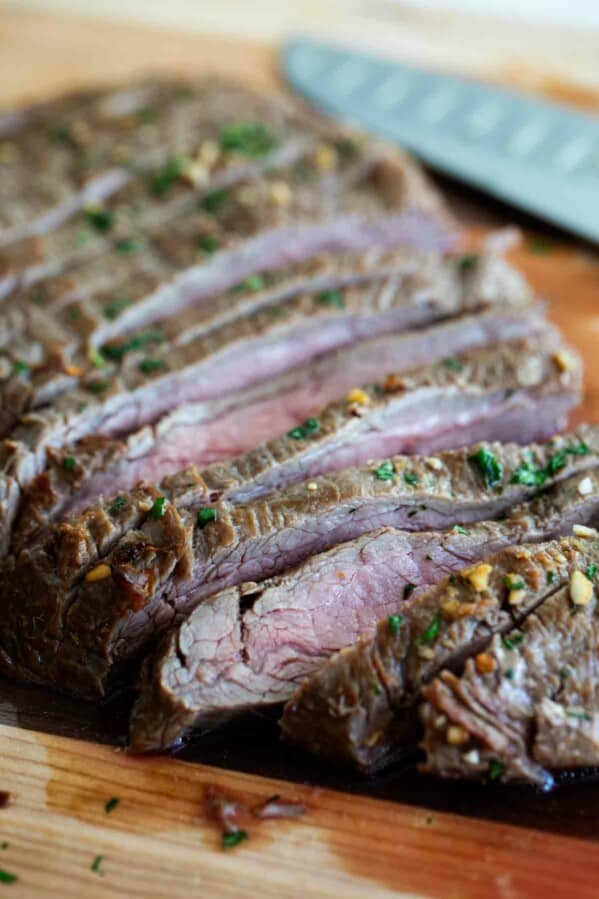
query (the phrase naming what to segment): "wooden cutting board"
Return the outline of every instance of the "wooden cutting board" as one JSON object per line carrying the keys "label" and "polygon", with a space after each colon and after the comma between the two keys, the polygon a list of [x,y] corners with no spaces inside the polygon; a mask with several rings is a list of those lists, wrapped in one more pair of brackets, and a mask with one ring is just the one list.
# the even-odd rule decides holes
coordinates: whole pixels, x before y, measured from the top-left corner
{"label": "wooden cutting board", "polygon": [[[187,749],[185,758],[131,758],[123,751],[127,698],[102,708],[68,701],[37,689],[0,683],[0,789],[11,793],[7,806],[0,808],[0,889],[16,897],[250,897],[432,897],[442,899],[597,896],[599,892],[599,786],[591,776],[562,784],[553,795],[543,796],[527,789],[443,783],[419,776],[411,763],[371,783],[314,765],[276,742],[276,725],[269,718],[248,719]],[[274,81],[274,51],[259,46],[80,20],[64,20],[5,10],[0,13],[0,106],[57,92],[88,81],[111,81],[144,71],[219,71],[266,85]],[[584,355],[587,367],[585,404],[575,417],[599,420],[599,363],[595,347],[599,331],[599,261],[596,251],[520,219],[526,236],[513,258],[549,303],[549,315]],[[251,807],[274,794],[305,803],[307,813],[297,821],[249,821],[249,839],[235,849],[222,849],[220,828],[206,817],[204,797],[211,786]],[[476,239],[491,228],[517,219],[511,211],[444,183]],[[597,95],[581,93],[572,97],[597,107]],[[563,99],[569,91],[548,75],[547,80]],[[110,812],[104,806],[113,798],[120,800]],[[19,879],[7,883],[6,871]]]}

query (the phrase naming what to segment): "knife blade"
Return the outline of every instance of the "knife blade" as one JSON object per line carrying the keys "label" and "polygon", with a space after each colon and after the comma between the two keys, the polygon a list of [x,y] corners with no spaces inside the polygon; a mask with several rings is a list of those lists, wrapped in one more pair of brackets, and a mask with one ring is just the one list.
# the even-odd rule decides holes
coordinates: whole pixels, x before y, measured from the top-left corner
{"label": "knife blade", "polygon": [[328,113],[406,147],[430,165],[515,206],[595,242],[599,242],[599,119],[590,115],[504,89],[450,75],[439,74],[304,37],[287,40],[282,51],[282,71],[295,90]]}

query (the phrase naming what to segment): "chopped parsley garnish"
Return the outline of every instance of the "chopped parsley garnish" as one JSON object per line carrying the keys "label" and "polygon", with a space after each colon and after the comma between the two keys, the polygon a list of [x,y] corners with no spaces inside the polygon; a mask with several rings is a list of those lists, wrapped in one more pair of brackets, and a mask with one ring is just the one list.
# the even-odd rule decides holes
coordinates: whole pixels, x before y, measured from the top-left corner
{"label": "chopped parsley garnish", "polygon": [[97,873],[102,873],[100,869],[104,856],[100,854],[95,857],[91,865],[91,870]]}
{"label": "chopped parsley garnish", "polygon": [[181,156],[176,156],[169,159],[157,173],[153,177],[150,184],[152,193],[157,196],[162,196],[167,193],[174,183],[184,172],[186,165],[186,160]]}
{"label": "chopped parsley garnish", "polygon": [[404,472],[404,480],[409,486],[414,486],[418,484],[418,477],[415,473],[411,472]]}
{"label": "chopped parsley garnish", "polygon": [[545,469],[535,466],[532,462],[527,460],[518,465],[514,471],[512,476],[511,483],[527,486],[532,486],[539,487],[543,485],[547,478],[547,473]]}
{"label": "chopped parsley garnish", "polygon": [[114,810],[118,806],[120,799],[116,797],[111,797],[105,804],[105,812],[108,814]]}
{"label": "chopped parsley garnish", "polygon": [[590,451],[588,445],[582,442],[573,445],[560,450],[551,455],[545,467],[535,466],[531,458],[525,459],[514,471],[511,482],[527,486],[539,487],[544,485],[548,477],[553,476],[567,466],[567,455],[587,455]]}
{"label": "chopped parsley garnish", "polygon": [[131,255],[136,253],[142,249],[142,245],[140,241],[133,238],[123,238],[116,243],[115,247],[117,252],[122,255]]}
{"label": "chopped parsley garnish", "polygon": [[345,308],[345,300],[342,290],[328,289],[320,292],[316,295],[316,301],[321,304],[326,306],[330,306],[338,308]]}
{"label": "chopped parsley garnish", "polygon": [[88,352],[88,357],[92,365],[97,368],[106,368],[106,361],[102,355],[98,350],[93,349]]}
{"label": "chopped parsley garnish", "polygon": [[13,373],[19,375],[25,375],[29,374],[30,370],[29,365],[22,361],[18,360],[13,363]]}
{"label": "chopped parsley garnish", "polygon": [[114,344],[107,344],[102,347],[102,353],[106,358],[117,361],[121,360],[125,354],[131,352],[139,350],[150,344],[162,343],[166,337],[161,330],[149,330],[149,331],[138,333],[122,343]]}
{"label": "chopped parsley garnish", "polygon": [[587,567],[585,571],[585,575],[588,580],[592,580],[595,576],[597,572],[597,565],[593,563]]}
{"label": "chopped parsley garnish", "polygon": [[104,317],[110,320],[115,320],[121,313],[126,308],[131,305],[132,301],[130,299],[122,297],[124,298],[118,298],[106,305],[103,309],[103,313]]}
{"label": "chopped parsley garnish", "polygon": [[460,359],[453,357],[449,357],[443,360],[443,365],[448,369],[454,371],[462,371],[464,367],[464,363]]}
{"label": "chopped parsley garnish", "polygon": [[226,201],[229,197],[229,190],[221,189],[210,192],[203,197],[200,202],[200,208],[211,214],[215,214]]}
{"label": "chopped parsley garnish", "polygon": [[9,884],[18,881],[18,876],[11,873],[5,870],[0,868],[0,882]]}
{"label": "chopped parsley garnish", "polygon": [[374,470],[374,475],[377,480],[388,481],[392,480],[395,473],[395,469],[391,460],[386,460]]}
{"label": "chopped parsley garnish", "polygon": [[373,684],[371,688],[374,695],[377,696],[381,695],[383,691],[382,690],[379,684]]}
{"label": "chopped parsley garnish", "polygon": [[226,151],[234,151],[250,157],[257,157],[265,155],[277,145],[277,141],[265,125],[260,122],[248,122],[246,123],[232,124],[222,127],[220,134],[220,144],[222,149]]}
{"label": "chopped parsley garnish", "polygon": [[197,513],[197,518],[198,526],[202,529],[208,524],[217,520],[217,509],[210,507],[204,507],[199,509]]}
{"label": "chopped parsley garnish", "polygon": [[211,255],[217,251],[220,245],[218,239],[212,235],[204,235],[198,238],[197,243],[198,248],[206,255]]}
{"label": "chopped parsley garnish", "polygon": [[100,232],[106,232],[110,230],[114,224],[114,213],[110,210],[99,207],[90,207],[84,211],[84,215],[87,222]]}
{"label": "chopped parsley garnish", "polygon": [[477,467],[484,483],[486,487],[490,488],[495,486],[501,481],[503,474],[503,469],[501,464],[496,458],[493,453],[484,447],[481,447],[477,452],[469,457],[469,461]]}
{"label": "chopped parsley garnish", "polygon": [[103,392],[108,388],[109,384],[108,380],[98,380],[90,382],[86,385],[86,389],[91,392],[95,394],[99,394]]}
{"label": "chopped parsley garnish", "polygon": [[389,629],[394,636],[398,634],[400,627],[404,620],[404,616],[395,614],[388,617],[388,623]]}
{"label": "chopped parsley garnish", "polygon": [[548,571],[546,575],[546,580],[547,584],[552,584],[556,581],[557,577],[557,574],[553,571]]}
{"label": "chopped parsley garnish", "polygon": [[586,711],[577,709],[567,709],[566,714],[568,717],[587,721],[591,721],[592,717]]}
{"label": "chopped parsley garnish", "polygon": [[403,593],[403,600],[407,600],[412,593],[416,588],[416,584],[412,583],[408,583],[404,586]]}
{"label": "chopped parsley garnish", "polygon": [[117,496],[113,501],[109,508],[110,514],[115,514],[121,511],[125,507],[126,503],[126,499],[122,496]]}
{"label": "chopped parsley garnish", "polygon": [[228,849],[236,847],[245,840],[248,839],[248,833],[244,830],[237,830],[230,833],[223,833],[222,838],[222,844],[223,848]]}
{"label": "chopped parsley garnish", "polygon": [[504,763],[498,759],[494,758],[489,759],[488,778],[491,782],[497,780],[501,778],[505,772],[506,768]]}
{"label": "chopped parsley garnish", "polygon": [[150,518],[155,519],[159,519],[164,516],[165,511],[164,507],[166,499],[163,495],[155,499],[153,504],[148,514]]}
{"label": "chopped parsley garnish", "polygon": [[164,369],[168,366],[165,361],[161,359],[146,358],[141,360],[138,367],[141,372],[145,374],[150,374],[160,370]]}
{"label": "chopped parsley garnish", "polygon": [[73,470],[76,466],[76,459],[72,456],[68,456],[63,459],[62,465],[65,470]]}
{"label": "chopped parsley garnish", "polygon": [[525,589],[525,584],[522,578],[513,578],[508,574],[504,579],[504,583],[506,587],[510,590],[520,590]]}
{"label": "chopped parsley garnish", "polygon": [[586,455],[591,452],[590,447],[582,441],[578,443],[566,448],[566,452],[571,455]]}
{"label": "chopped parsley garnish", "polygon": [[48,138],[55,143],[59,143],[71,146],[75,146],[76,142],[73,137],[70,127],[67,125],[59,125],[52,128],[48,131]]}
{"label": "chopped parsley garnish", "polygon": [[420,645],[426,643],[431,643],[435,641],[439,635],[441,622],[441,618],[439,614],[437,614],[429,626],[422,634],[415,638],[415,644]]}
{"label": "chopped parsley garnish", "polygon": [[293,439],[299,440],[308,438],[320,430],[320,424],[317,418],[308,418],[304,423],[290,430],[287,436]]}
{"label": "chopped parsley garnish", "polygon": [[243,281],[231,288],[232,292],[239,293],[246,291],[250,291],[255,292],[264,288],[265,286],[265,281],[263,277],[259,275],[251,275]]}
{"label": "chopped parsley garnish", "polygon": [[472,269],[476,264],[478,260],[478,256],[475,254],[465,254],[460,257],[458,261],[458,265],[461,271],[466,271]]}
{"label": "chopped parsley garnish", "polygon": [[547,471],[548,475],[553,475],[565,467],[567,463],[566,450],[560,450],[552,455],[548,460]]}
{"label": "chopped parsley garnish", "polygon": [[523,642],[525,638],[525,634],[515,634],[512,636],[505,636],[503,639],[503,643],[505,647],[509,650],[513,650],[517,648]]}
{"label": "chopped parsley garnish", "polygon": [[568,678],[570,675],[570,671],[568,667],[562,667],[559,672],[561,677],[564,679]]}
{"label": "chopped parsley garnish", "polygon": [[467,529],[460,525],[457,524],[453,526],[453,531],[458,534],[463,535],[467,535],[468,533]]}
{"label": "chopped parsley garnish", "polygon": [[512,680],[514,675],[514,671],[513,668],[510,668],[505,671],[505,677],[510,680]]}

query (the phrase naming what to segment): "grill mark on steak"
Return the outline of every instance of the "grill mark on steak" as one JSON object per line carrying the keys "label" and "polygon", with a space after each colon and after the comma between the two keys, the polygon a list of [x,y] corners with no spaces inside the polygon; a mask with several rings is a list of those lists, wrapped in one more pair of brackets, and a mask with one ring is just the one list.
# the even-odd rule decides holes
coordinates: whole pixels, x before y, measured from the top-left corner
{"label": "grill mark on steak", "polygon": [[[420,710],[424,731],[422,747],[427,754],[423,770],[449,777],[527,781],[547,789],[554,784],[549,770],[598,765],[599,753],[596,731],[597,699],[597,603],[594,589],[588,584],[590,596],[586,605],[575,605],[568,578],[558,580],[555,573],[556,592],[536,609],[519,628],[504,639],[494,638],[482,660],[469,658],[459,677],[445,670],[422,690],[425,701]],[[599,544],[596,538],[587,540],[573,569],[587,580],[599,561]]]}
{"label": "grill mark on steak", "polygon": [[[525,442],[546,437],[565,423],[565,413],[577,399],[581,374],[574,355],[570,371],[561,371],[555,359],[557,345],[552,331],[538,337],[461,354],[458,367],[441,365],[425,366],[401,376],[390,376],[383,391],[375,385],[365,389],[363,405],[345,401],[327,406],[317,420],[316,430],[303,439],[300,432],[286,435],[249,452],[223,470],[225,481],[236,480],[240,501],[331,470],[347,467],[387,453],[449,448],[473,441],[497,438]],[[4,477],[26,487],[36,475],[36,467],[45,467],[46,451],[53,445],[43,427],[66,427],[54,408],[45,420],[30,414],[31,426],[19,442],[4,440]],[[34,502],[41,489],[43,502],[48,501],[50,510],[57,508],[48,477],[34,485]],[[289,408],[290,394],[281,394],[282,383],[273,383],[272,404]],[[80,473],[75,457],[62,455],[61,463],[64,471],[66,458],[75,487]],[[4,521],[4,540],[8,540],[17,506]],[[218,468],[211,470],[212,491],[231,488],[217,485]],[[107,430],[96,417],[87,430]],[[318,393],[309,389],[305,395],[316,402]],[[526,414],[534,403],[535,416]]]}
{"label": "grill mark on steak", "polygon": [[[162,640],[156,653],[145,664],[140,681],[141,694],[133,714],[131,743],[136,750],[160,749],[177,742],[194,726],[204,730],[238,713],[286,701],[305,675],[314,675],[287,706],[283,732],[322,755],[356,762],[358,740],[370,763],[375,746],[379,764],[381,740],[393,748],[399,740],[394,729],[391,741],[391,715],[414,702],[419,681],[440,664],[438,659],[419,659],[412,637],[428,627],[445,594],[441,588],[431,594],[422,591],[449,572],[456,571],[504,546],[523,541],[538,541],[569,530],[572,520],[596,518],[599,508],[599,478],[595,470],[593,498],[581,499],[573,478],[552,490],[549,510],[535,500],[518,507],[505,521],[476,524],[465,535],[454,531],[410,533],[389,529],[373,532],[309,559],[296,569],[262,583],[254,590],[251,609],[241,608],[241,589],[229,589],[207,599]],[[463,618],[442,625],[438,654],[459,652],[489,638],[494,627],[511,628],[511,616],[495,607],[487,594],[477,596],[465,631]],[[375,638],[343,651],[324,665],[327,657],[361,635],[370,634],[383,615],[403,615],[407,637],[397,637],[387,620],[379,626]],[[460,598],[465,611],[473,597],[473,589]],[[498,590],[502,582],[495,580],[489,591]],[[454,592],[465,594],[460,581]]]}
{"label": "grill mark on steak", "polygon": [[[366,771],[379,770],[403,752],[419,735],[415,710],[421,688],[445,667],[459,669],[468,657],[485,649],[495,634],[506,634],[559,588],[559,581],[568,577],[588,549],[588,541],[573,539],[537,546],[513,546],[485,560],[490,566],[487,589],[479,591],[469,578],[474,566],[446,578],[436,587],[419,596],[402,610],[403,620],[397,629],[386,619],[380,622],[374,635],[336,654],[300,687],[286,707],[282,723],[283,734],[306,749]],[[539,514],[527,515],[523,507],[519,512],[523,520],[528,518],[538,541],[567,532],[580,511],[582,522],[595,522],[597,515],[596,496],[590,503],[578,496],[578,510],[575,491],[570,492],[571,503],[563,522],[559,496],[569,491],[567,483],[553,489],[556,516],[546,529]],[[522,603],[515,608],[509,604],[505,578],[512,573],[528,585]],[[528,542],[534,535],[529,531],[509,543]],[[547,579],[548,570],[557,573],[556,585]],[[469,561],[478,561],[487,554],[482,553]],[[491,542],[486,551],[501,547]]]}

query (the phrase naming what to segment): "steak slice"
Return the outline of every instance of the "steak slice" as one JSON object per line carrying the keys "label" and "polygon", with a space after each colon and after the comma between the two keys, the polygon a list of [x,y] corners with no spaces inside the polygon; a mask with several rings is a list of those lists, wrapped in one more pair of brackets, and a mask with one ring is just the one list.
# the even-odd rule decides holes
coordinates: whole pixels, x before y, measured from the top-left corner
{"label": "steak slice", "polygon": [[[212,596],[163,639],[141,676],[141,693],[132,717],[132,746],[139,750],[163,748],[178,741],[192,727],[207,728],[237,713],[286,701],[304,676],[317,671],[288,706],[283,725],[285,733],[318,752],[345,760],[355,758],[356,740],[366,731],[368,754],[381,745],[370,727],[388,728],[389,703],[404,705],[413,701],[413,688],[435,662],[435,652],[424,640],[412,660],[413,642],[388,631],[399,628],[412,635],[429,626],[439,608],[439,591],[421,592],[446,574],[516,541],[535,541],[569,531],[573,520],[595,520],[599,512],[598,470],[592,472],[593,494],[583,499],[578,492],[579,477],[554,488],[549,497],[523,504],[504,520],[438,532],[376,531],[313,557],[298,568],[259,585],[250,583]],[[463,650],[465,642],[487,640],[493,628],[503,627],[510,616],[489,602],[488,592],[477,596],[474,611],[466,603],[472,599],[472,589],[460,609],[470,608],[470,619],[458,617],[434,624],[441,629],[439,654],[445,657]],[[378,626],[376,637],[344,651],[322,666],[329,655],[372,630],[383,615],[395,617]],[[458,507],[454,519],[463,520]]]}
{"label": "steak slice", "polygon": [[[545,438],[565,424],[566,412],[577,399],[581,374],[575,358],[568,356],[570,369],[564,372],[557,360],[562,359],[552,333],[452,357],[449,364],[437,364],[388,378],[384,388],[374,385],[326,407],[321,414],[301,420],[301,411],[348,389],[348,376],[380,369],[388,357],[382,350],[392,350],[391,362],[404,354],[404,365],[415,350],[432,358],[447,349],[447,326],[437,334],[417,334],[417,349],[408,338],[398,345],[387,343],[358,347],[307,371],[292,372],[284,382],[273,382],[260,402],[249,403],[248,393],[235,396],[236,408],[206,423],[209,413],[202,407],[177,413],[173,421],[155,432],[142,431],[127,445],[101,442],[97,437],[86,443],[62,453],[51,452],[55,463],[35,481],[36,454],[11,441],[5,441],[5,493],[15,496],[9,485],[14,480],[24,487],[33,480],[18,530],[16,548],[63,510],[78,508],[101,492],[110,496],[144,476],[156,481],[163,473],[228,455],[223,449],[229,439],[229,456],[244,433],[245,445],[255,446],[275,428],[289,428],[288,433],[246,453],[232,465],[213,468],[207,475],[210,488],[207,497],[236,489],[238,501],[248,499],[328,471],[360,464],[384,453],[411,452],[454,447],[479,440],[496,438],[524,442]],[[3,537],[7,546],[18,505],[16,501],[3,518]],[[471,325],[465,322],[457,327],[462,336]],[[81,496],[69,497],[83,486]],[[87,485],[83,485],[88,471],[91,475]]]}
{"label": "steak slice", "polygon": [[426,701],[421,708],[424,736],[422,746],[427,755],[423,769],[444,776],[471,779],[511,780],[527,781],[545,788],[552,787],[553,779],[548,769],[566,769],[599,764],[599,745],[597,737],[598,693],[597,682],[597,653],[599,641],[597,626],[596,573],[599,562],[599,543],[596,536],[584,545],[580,542],[577,556],[566,577],[559,578],[553,571],[552,594],[515,630],[501,638],[495,637],[484,654],[468,659],[461,676],[445,670],[421,691]]}

